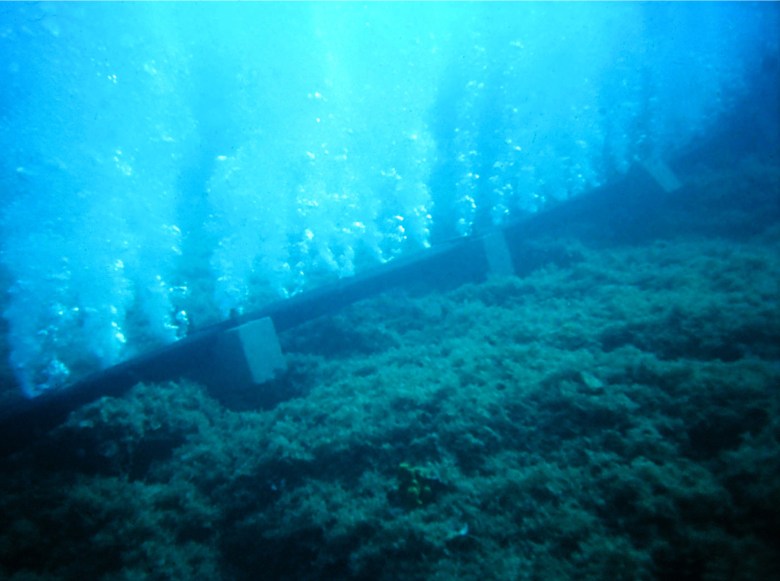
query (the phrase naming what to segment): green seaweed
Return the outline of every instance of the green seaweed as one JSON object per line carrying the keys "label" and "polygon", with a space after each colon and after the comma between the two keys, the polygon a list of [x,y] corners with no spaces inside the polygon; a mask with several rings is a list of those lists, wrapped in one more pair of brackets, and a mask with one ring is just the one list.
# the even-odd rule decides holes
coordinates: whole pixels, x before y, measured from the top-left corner
{"label": "green seaweed", "polygon": [[[284,378],[288,396],[267,409],[228,410],[197,384],[186,382],[137,386],[122,398],[106,398],[82,408],[37,445],[3,462],[0,484],[0,577],[5,579],[138,578],[246,579],[262,570],[266,578],[351,579],[760,579],[780,577],[776,543],[780,518],[780,398],[780,312],[776,282],[780,279],[780,228],[768,228],[750,238],[678,234],[670,238],[629,246],[558,240],[548,243],[571,251],[572,260],[544,265],[520,277],[500,278],[428,295],[389,293],[302,326],[282,336],[292,371]],[[746,182],[777,188],[777,173],[757,170]],[[323,337],[340,337],[348,343],[323,343]]]}

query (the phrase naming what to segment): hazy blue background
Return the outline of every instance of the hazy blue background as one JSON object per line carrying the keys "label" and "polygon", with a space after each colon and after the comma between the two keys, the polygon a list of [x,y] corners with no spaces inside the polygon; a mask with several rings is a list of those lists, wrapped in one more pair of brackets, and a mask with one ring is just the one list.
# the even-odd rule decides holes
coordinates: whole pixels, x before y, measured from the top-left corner
{"label": "hazy blue background", "polygon": [[769,55],[777,55],[778,9],[773,5],[730,4],[138,4],[18,3],[0,5],[0,199],[2,211],[2,259],[11,286],[5,316],[10,323],[11,362],[27,395],[64,384],[85,373],[184,335],[195,311],[202,324],[409,252],[543,208],[619,176],[636,160],[674,157],[716,128],[720,117],[744,97]]}

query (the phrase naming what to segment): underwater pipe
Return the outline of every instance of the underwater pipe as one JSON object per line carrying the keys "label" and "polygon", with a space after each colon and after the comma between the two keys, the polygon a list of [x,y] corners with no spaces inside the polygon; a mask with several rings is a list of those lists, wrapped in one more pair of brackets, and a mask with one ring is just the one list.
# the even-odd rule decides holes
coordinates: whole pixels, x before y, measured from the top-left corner
{"label": "underwater pipe", "polygon": [[223,389],[248,384],[261,384],[274,376],[284,365],[276,334],[321,316],[331,314],[357,301],[409,283],[427,283],[433,287],[453,287],[468,282],[479,282],[492,275],[523,275],[555,257],[530,256],[528,243],[542,236],[574,234],[587,235],[588,231],[609,231],[613,239],[634,236],[634,224],[646,217],[646,212],[659,206],[660,197],[669,194],[680,186],[669,168],[661,163],[635,165],[622,179],[481,235],[447,241],[410,256],[398,258],[347,279],[343,279],[270,304],[258,310],[201,329],[176,342],[92,374],[67,387],[13,404],[0,411],[0,458],[19,451],[65,420],[69,413],[81,406],[105,396],[119,396],[140,382],[158,382],[187,378],[204,383],[211,389]]}

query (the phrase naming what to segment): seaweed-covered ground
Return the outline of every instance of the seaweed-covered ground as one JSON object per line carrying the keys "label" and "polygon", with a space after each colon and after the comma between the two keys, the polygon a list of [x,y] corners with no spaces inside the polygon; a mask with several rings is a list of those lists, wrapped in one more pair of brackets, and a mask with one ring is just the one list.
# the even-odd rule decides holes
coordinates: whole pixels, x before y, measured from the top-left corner
{"label": "seaweed-covered ground", "polygon": [[556,258],[524,276],[468,285],[446,292],[387,293],[283,335],[288,375],[266,388],[273,396],[226,406],[197,384],[139,385],[123,398],[103,399],[73,413],[68,422],[30,449],[3,462],[0,486],[0,578],[16,580],[57,579],[632,579],[780,579],[780,227],[780,170],[752,160],[726,171],[702,170],[687,177],[687,187],[636,241],[620,243],[577,237],[533,241]]}

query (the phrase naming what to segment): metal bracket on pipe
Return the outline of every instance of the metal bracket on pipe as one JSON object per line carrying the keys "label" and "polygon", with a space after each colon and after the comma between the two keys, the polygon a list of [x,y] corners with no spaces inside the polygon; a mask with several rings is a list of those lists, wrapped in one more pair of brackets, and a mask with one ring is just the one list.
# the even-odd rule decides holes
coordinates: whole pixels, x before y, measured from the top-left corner
{"label": "metal bracket on pipe", "polygon": [[658,158],[644,161],[641,165],[650,176],[665,193],[671,193],[681,188],[682,184],[673,171],[665,162]]}
{"label": "metal bracket on pipe", "polygon": [[488,276],[511,276],[515,275],[515,271],[511,253],[503,229],[496,229],[483,237],[482,242],[488,265]]}
{"label": "metal bracket on pipe", "polygon": [[286,363],[271,317],[263,317],[223,332],[216,342],[214,349],[214,371],[223,380],[226,387],[240,388],[258,386],[274,379],[286,369]]}

